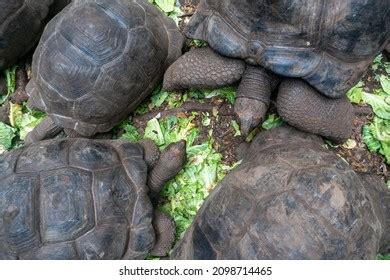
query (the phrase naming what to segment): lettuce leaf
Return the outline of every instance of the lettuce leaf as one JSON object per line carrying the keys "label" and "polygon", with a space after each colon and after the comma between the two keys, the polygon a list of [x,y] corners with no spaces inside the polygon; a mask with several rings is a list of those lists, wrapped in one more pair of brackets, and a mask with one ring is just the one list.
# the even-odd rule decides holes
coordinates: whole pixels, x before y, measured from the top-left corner
{"label": "lettuce leaf", "polygon": [[362,96],[363,100],[372,107],[374,112],[378,117],[383,119],[390,120],[390,95],[379,95],[364,93],[363,91]]}
{"label": "lettuce leaf", "polygon": [[12,148],[12,140],[15,138],[16,134],[16,129],[13,128],[1,122],[0,123],[0,149],[3,150],[8,150]]}

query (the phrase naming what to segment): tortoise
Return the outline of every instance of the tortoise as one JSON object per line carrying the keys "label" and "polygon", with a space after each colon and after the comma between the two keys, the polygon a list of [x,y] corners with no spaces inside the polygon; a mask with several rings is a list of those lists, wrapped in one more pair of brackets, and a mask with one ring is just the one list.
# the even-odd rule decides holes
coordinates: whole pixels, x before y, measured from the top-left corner
{"label": "tortoise", "polygon": [[173,221],[168,215],[153,209],[152,202],[165,182],[174,176],[183,166],[185,159],[185,142],[181,141],[170,145],[160,153],[157,147],[150,141],[135,143],[117,140],[97,140],[81,138],[66,138],[46,140],[15,150],[0,157],[0,259],[142,259],[149,253],[158,256],[164,256],[172,245],[175,234],[175,226]]}
{"label": "tortoise", "polygon": [[0,70],[5,69],[12,65],[21,57],[33,48],[38,41],[44,26],[48,18],[58,13],[71,0],[42,0],[38,1],[34,0],[0,0]]}
{"label": "tortoise", "polygon": [[225,177],[205,201],[192,224],[173,251],[171,258],[176,259],[374,259],[379,250],[386,250],[386,245],[390,245],[390,193],[382,179],[373,175],[355,173],[345,161],[324,147],[321,139],[317,136],[299,131],[291,127],[285,126],[261,133],[255,138],[243,160],[242,164]]}
{"label": "tortoise", "polygon": [[186,35],[191,38],[205,40],[210,46],[206,48],[195,49],[185,54],[167,70],[164,80],[164,90],[171,90],[215,88],[241,81],[238,89],[235,112],[241,124],[241,132],[245,135],[262,121],[270,103],[271,92],[276,89],[282,77],[276,104],[279,114],[290,124],[302,130],[324,136],[339,143],[351,136],[354,111],[344,94],[357,82],[378,53],[382,51],[389,42],[389,0],[365,0],[328,1],[292,0],[277,1],[233,0],[202,0],[195,15],[191,19],[186,30]]}
{"label": "tortoise", "polygon": [[117,124],[128,116],[159,84],[167,67],[181,55],[181,50],[184,39],[173,20],[169,18],[147,1],[141,0],[74,0],[47,25],[33,57],[32,71],[33,77],[25,89],[30,97],[28,104],[29,107],[44,111],[50,115],[27,136],[26,142],[29,143],[52,137],[63,128],[74,132],[83,137],[90,137],[96,134],[110,131]]}

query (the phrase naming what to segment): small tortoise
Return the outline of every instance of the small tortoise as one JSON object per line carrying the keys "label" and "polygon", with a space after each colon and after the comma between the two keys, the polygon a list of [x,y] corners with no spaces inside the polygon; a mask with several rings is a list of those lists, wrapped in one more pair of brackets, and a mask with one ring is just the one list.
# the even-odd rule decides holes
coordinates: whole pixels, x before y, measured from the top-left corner
{"label": "small tortoise", "polygon": [[0,157],[0,259],[142,259],[149,253],[158,256],[164,256],[171,247],[175,236],[174,223],[167,215],[157,211],[153,213],[153,209],[150,197],[155,197],[165,182],[174,176],[183,166],[185,159],[185,141],[172,144],[160,153],[155,145],[148,141],[133,143],[123,141],[78,139],[48,140],[33,144],[27,147],[18,149]]}
{"label": "small tortoise", "polygon": [[277,88],[279,81],[278,75],[286,77],[280,84],[277,105],[278,112],[290,124],[302,130],[321,135],[336,141],[342,141],[349,137],[352,131],[353,109],[344,95],[359,79],[378,53],[389,43],[390,25],[389,0],[355,0],[333,1],[289,0],[279,1],[231,0],[202,0],[186,31],[187,37],[205,40],[211,48],[196,49],[187,53],[168,69],[164,81],[164,89],[169,90],[179,90],[187,88],[215,88],[234,83],[242,79],[238,91],[235,109],[244,135],[259,124],[264,117],[270,102],[271,92]]}
{"label": "small tortoise", "polygon": [[181,241],[172,253],[172,259],[374,259],[379,250],[385,250],[386,244],[390,245],[390,193],[381,179],[370,175],[359,175],[352,170],[347,163],[335,154],[324,148],[319,137],[301,132],[286,126],[259,134],[255,139],[241,165],[225,178],[209,196]]}
{"label": "small tortoise", "polygon": [[109,131],[117,124],[128,116],[155,88],[162,79],[166,68],[181,55],[183,38],[175,23],[147,1],[141,0],[74,0],[47,25],[34,55],[32,68],[33,76],[26,89],[30,97],[28,106],[47,112],[50,116],[25,138],[27,143],[38,141],[53,136],[62,128],[76,132],[84,138]]}

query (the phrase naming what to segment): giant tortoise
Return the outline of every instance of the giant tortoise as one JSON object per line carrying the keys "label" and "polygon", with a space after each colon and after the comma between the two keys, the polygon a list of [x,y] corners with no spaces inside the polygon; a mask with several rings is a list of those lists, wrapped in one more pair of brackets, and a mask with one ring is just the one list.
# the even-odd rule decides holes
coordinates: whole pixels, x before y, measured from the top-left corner
{"label": "giant tortoise", "polygon": [[390,23],[389,12],[390,6],[388,0],[346,0],[342,1],[276,0],[259,1],[253,0],[202,0],[186,31],[187,37],[205,40],[211,48],[196,49],[187,53],[168,69],[164,81],[164,89],[169,90],[178,90],[188,88],[215,88],[241,81],[235,106],[235,111],[240,121],[243,134],[247,133],[261,122],[270,103],[271,92],[277,88],[279,76],[288,77],[281,82],[276,106],[280,115],[288,122],[299,129],[324,136],[336,141],[342,141],[348,138],[352,131],[353,109],[344,95],[361,77],[376,55],[380,53],[389,42]]}
{"label": "giant tortoise", "polygon": [[172,254],[172,259],[374,259],[379,251],[390,244],[390,193],[383,180],[372,175],[360,175],[354,172],[346,162],[334,153],[326,149],[318,136],[311,135],[286,126],[261,133],[256,137],[245,157],[242,164],[233,171],[213,190],[198,213],[194,221]]}
{"label": "giant tortoise", "polygon": [[160,153],[156,146],[150,141],[135,143],[122,141],[79,139],[74,139],[56,139],[39,142],[13,151],[0,157],[0,259],[142,259],[150,253],[157,256],[163,256],[169,251],[175,236],[174,222],[165,213],[153,211],[152,202],[166,181],[173,177],[183,166],[185,159],[185,141],[172,144]]}
{"label": "giant tortoise", "polygon": [[50,116],[25,138],[27,143],[38,141],[53,136],[62,128],[75,132],[84,138],[109,131],[117,124],[128,116],[155,88],[162,79],[166,68],[181,55],[183,38],[175,23],[146,0],[74,0],[47,25],[33,58],[32,72],[33,76],[26,89],[30,97],[28,106],[45,111]]}

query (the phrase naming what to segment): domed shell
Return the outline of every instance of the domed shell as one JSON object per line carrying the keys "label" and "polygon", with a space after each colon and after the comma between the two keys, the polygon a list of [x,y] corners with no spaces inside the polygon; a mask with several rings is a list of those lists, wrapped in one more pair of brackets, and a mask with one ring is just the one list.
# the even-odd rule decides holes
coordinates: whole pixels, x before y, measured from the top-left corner
{"label": "domed shell", "polygon": [[376,203],[363,186],[359,176],[351,170],[347,163],[315,142],[308,140],[269,138],[265,136],[257,140],[264,143],[251,152],[251,156],[241,165],[228,175],[210,195],[198,213],[192,225],[172,254],[172,259],[374,259],[379,249],[384,230],[382,216],[378,214]]}
{"label": "domed shell", "polygon": [[33,59],[33,79],[27,87],[31,100],[31,104],[39,104],[59,126],[74,130],[83,135],[90,136],[100,132],[107,132],[115,125],[128,116],[131,111],[152,92],[162,78],[167,65],[181,54],[182,38],[174,22],[168,18],[146,1],[110,0],[84,1],[74,1],[69,5],[47,25]]}
{"label": "domed shell", "polygon": [[15,63],[17,59],[21,57],[31,49],[38,40],[43,27],[44,21],[48,13],[48,10],[53,0],[42,0],[38,1],[34,0],[0,0],[0,70],[5,69]]}
{"label": "domed shell", "polygon": [[326,96],[334,98],[343,96],[360,78],[376,54],[383,50],[388,42],[390,33],[389,0],[349,0],[341,1],[337,0],[321,1],[302,0],[264,1],[242,0],[202,0],[197,12],[188,25],[187,35],[192,38],[206,40],[216,51],[223,55],[243,59],[252,64],[260,65],[282,76],[295,77],[302,77]]}
{"label": "domed shell", "polygon": [[147,168],[143,158],[143,150],[140,145],[128,142],[101,140],[72,139],[74,140],[49,140],[19,149],[0,157],[0,259],[133,259],[144,258],[153,247],[155,235],[152,225],[152,206],[147,194],[146,180],[147,176]]}

